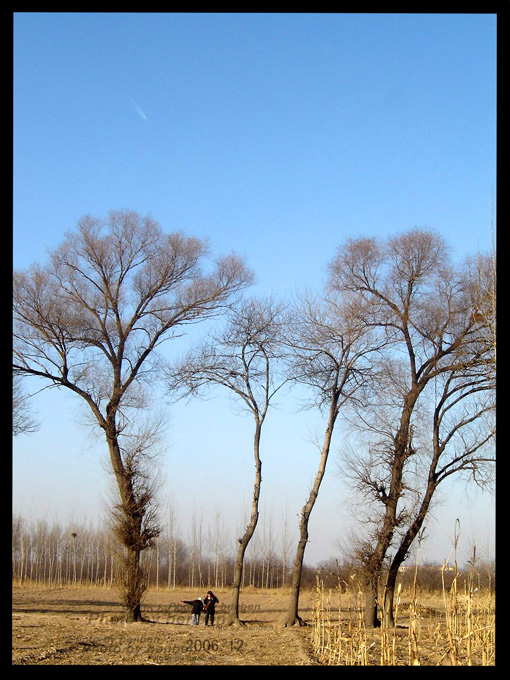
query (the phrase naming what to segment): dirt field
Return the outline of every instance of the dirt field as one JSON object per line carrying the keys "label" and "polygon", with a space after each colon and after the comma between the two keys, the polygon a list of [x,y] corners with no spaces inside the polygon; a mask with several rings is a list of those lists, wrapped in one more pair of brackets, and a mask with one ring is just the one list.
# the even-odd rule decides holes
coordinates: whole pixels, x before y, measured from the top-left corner
{"label": "dirt field", "polygon": [[[16,665],[282,665],[313,665],[309,628],[282,628],[279,623],[286,611],[289,597],[280,593],[262,592],[248,589],[242,592],[241,617],[245,625],[239,628],[228,627],[225,623],[231,596],[229,590],[215,591],[220,601],[216,609],[215,627],[205,627],[203,617],[199,626],[190,626],[190,606],[180,604],[181,599],[191,599],[206,594],[194,591],[149,591],[144,599],[143,614],[151,621],[147,623],[126,624],[121,621],[122,609],[115,590],[96,588],[41,588],[13,587],[12,663]],[[303,593],[300,614],[311,621],[315,593]]]}
{"label": "dirt field", "polygon": [[[225,625],[232,595],[230,589],[215,591],[219,599],[214,627],[205,627],[203,616],[199,626],[190,626],[191,607],[180,602],[206,595],[197,591],[150,590],[146,595],[142,612],[149,622],[126,625],[122,619],[123,610],[115,590],[103,588],[57,588],[25,586],[13,588],[12,664],[17,665],[250,665],[318,666],[326,662],[316,646],[313,652],[313,626],[283,628],[281,622],[287,612],[288,594],[277,591],[260,591],[249,587],[241,592],[241,618],[244,625],[237,628]],[[419,664],[424,665],[449,665],[448,642],[444,629],[444,607],[440,597],[423,598],[419,607]],[[480,643],[494,627],[490,616],[472,618],[472,646],[468,651],[466,635],[461,631],[458,637],[458,663],[467,666],[469,656],[474,666],[483,664]],[[396,665],[409,665],[409,609],[402,604],[394,640],[390,633],[390,644],[397,644]],[[381,629],[372,629],[356,640],[359,650],[366,649],[366,664],[381,665]],[[312,624],[318,593],[303,591],[300,598],[300,614],[307,623]],[[485,663],[494,666],[494,648],[490,644]],[[350,646],[348,638],[343,638],[345,650]],[[343,608],[343,616],[350,617]],[[338,628],[338,619],[332,623]]]}

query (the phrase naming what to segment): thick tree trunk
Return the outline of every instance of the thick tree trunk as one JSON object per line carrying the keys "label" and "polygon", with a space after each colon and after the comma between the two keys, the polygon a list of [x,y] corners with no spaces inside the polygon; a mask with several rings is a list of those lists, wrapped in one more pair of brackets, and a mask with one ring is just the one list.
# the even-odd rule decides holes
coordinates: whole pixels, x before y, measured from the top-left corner
{"label": "thick tree trunk", "polygon": [[383,614],[386,627],[394,627],[394,596],[397,576],[400,565],[393,561],[388,572],[388,573],[384,596],[384,607]]}
{"label": "thick tree trunk", "polygon": [[385,511],[376,546],[366,567],[366,574],[367,584],[365,612],[365,624],[369,627],[376,627],[381,624],[377,617],[378,585],[380,581],[383,563],[394,534],[398,521],[397,511],[403,488],[403,472],[406,461],[414,452],[412,445],[412,433],[411,418],[416,401],[423,388],[415,385],[405,397],[399,429],[394,439],[393,460],[389,490],[381,489],[381,500],[385,507]]}
{"label": "thick tree trunk", "polygon": [[364,615],[365,625],[369,628],[374,628],[380,626],[380,622],[377,615],[378,607],[377,603],[378,601],[378,581],[372,581],[367,584],[367,587],[365,597],[365,604]]}
{"label": "thick tree trunk", "polygon": [[131,622],[144,621],[141,611],[141,601],[147,585],[143,568],[141,564],[141,553],[145,547],[142,535],[142,528],[144,512],[136,498],[130,473],[126,471],[123,464],[115,426],[115,422],[112,418],[106,435],[110,454],[110,459],[117,483],[120,498],[120,502],[114,514],[115,518],[115,531],[125,550],[125,554],[121,558],[122,563],[120,572],[119,587],[122,599],[126,608],[126,621]]}
{"label": "thick tree trunk", "polygon": [[146,588],[146,580],[144,572],[140,562],[141,553],[138,549],[129,550],[125,561],[126,569],[123,583],[122,592],[124,603],[126,607],[126,621],[130,623],[145,621],[141,611],[141,602],[143,594]]}
{"label": "thick tree trunk", "polygon": [[420,507],[414,520],[403,537],[399,547],[392,561],[389,569],[385,591],[384,606],[384,611],[385,621],[388,626],[394,626],[394,595],[398,573],[400,567],[404,561],[416,537],[420,532],[428,512],[433,495],[437,485],[437,481],[435,476],[435,472],[437,457],[435,456],[432,464],[430,470],[427,488]]}

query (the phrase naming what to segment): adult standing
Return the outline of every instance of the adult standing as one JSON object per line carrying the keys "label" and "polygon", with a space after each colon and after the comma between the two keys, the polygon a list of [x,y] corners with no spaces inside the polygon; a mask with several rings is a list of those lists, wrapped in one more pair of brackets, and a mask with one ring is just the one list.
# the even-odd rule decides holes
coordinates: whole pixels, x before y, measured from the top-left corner
{"label": "adult standing", "polygon": [[208,591],[204,600],[203,607],[205,614],[205,625],[207,626],[210,619],[211,625],[212,626],[214,625],[215,611],[215,606],[220,600],[211,592],[213,591]]}

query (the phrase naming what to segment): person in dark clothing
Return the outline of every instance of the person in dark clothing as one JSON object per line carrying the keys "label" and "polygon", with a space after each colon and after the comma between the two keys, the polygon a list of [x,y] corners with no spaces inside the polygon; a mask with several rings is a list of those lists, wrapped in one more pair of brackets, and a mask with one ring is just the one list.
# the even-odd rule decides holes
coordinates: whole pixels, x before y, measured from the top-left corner
{"label": "person in dark clothing", "polygon": [[212,627],[214,624],[215,610],[215,606],[219,601],[217,597],[211,592],[213,591],[208,591],[204,600],[203,606],[205,614],[205,624],[207,627],[209,619]]}
{"label": "person in dark clothing", "polygon": [[191,601],[180,601],[183,603],[192,605],[191,625],[199,625],[200,615],[203,610],[203,604],[200,597],[195,600]]}

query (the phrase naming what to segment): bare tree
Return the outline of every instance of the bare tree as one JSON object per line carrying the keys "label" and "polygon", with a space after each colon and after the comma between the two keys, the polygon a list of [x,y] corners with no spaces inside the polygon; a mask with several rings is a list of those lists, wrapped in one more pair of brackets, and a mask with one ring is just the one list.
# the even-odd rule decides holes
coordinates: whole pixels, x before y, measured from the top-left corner
{"label": "bare tree", "polygon": [[299,598],[305,550],[309,537],[308,524],[326,469],[334,430],[340,410],[360,394],[372,372],[371,355],[379,349],[371,340],[368,324],[359,324],[352,312],[350,301],[331,294],[328,298],[316,299],[305,299],[296,310],[289,339],[291,355],[291,373],[293,380],[310,388],[313,396],[311,403],[327,416],[326,427],[320,451],[319,466],[307,500],[301,511],[299,527],[299,536],[293,568],[289,607],[284,622],[284,626],[302,625],[303,621],[299,615]]}
{"label": "bare tree", "polygon": [[434,388],[435,404],[432,415],[432,425],[429,429],[431,442],[426,448],[425,457],[426,480],[420,492],[416,491],[418,498],[414,512],[410,513],[398,541],[396,551],[390,562],[384,595],[384,614],[388,624],[393,624],[393,606],[396,581],[399,569],[406,558],[413,543],[422,530],[436,491],[441,483],[453,476],[466,475],[484,489],[492,484],[495,459],[494,441],[495,431],[494,420],[490,417],[495,408],[494,394],[495,386],[494,376],[487,368],[486,364],[474,358],[472,365],[464,364],[441,376]]}
{"label": "bare tree", "polygon": [[167,586],[169,589],[171,585],[175,591],[176,585],[177,565],[178,543],[179,540],[176,533],[177,519],[177,512],[173,505],[169,501],[167,511],[167,544],[168,566],[168,573]]}
{"label": "bare tree", "polygon": [[288,561],[288,556],[293,544],[293,539],[289,535],[289,523],[287,514],[285,514],[282,519],[283,525],[282,533],[280,537],[281,561],[281,583],[282,587],[285,587],[287,581]]}
{"label": "bare tree", "polygon": [[388,339],[383,370],[379,372],[380,383],[370,407],[358,412],[358,420],[371,434],[370,458],[358,460],[358,478],[365,490],[382,508],[367,548],[365,543],[365,571],[367,580],[366,623],[377,626],[376,606],[382,566],[395,535],[395,531],[409,521],[408,509],[402,501],[410,488],[406,480],[406,471],[416,459],[417,447],[414,440],[416,408],[427,388],[441,376],[461,371],[469,348],[479,344],[481,319],[477,309],[480,301],[475,299],[472,278],[450,264],[446,245],[441,238],[432,232],[416,229],[381,243],[373,239],[350,240],[331,263],[330,286],[351,296],[356,302],[360,323],[370,322],[379,335]]}
{"label": "bare tree", "polygon": [[214,514],[214,526],[208,528],[206,541],[210,557],[208,561],[208,576],[207,580],[209,584],[214,584],[214,587],[219,587],[220,583],[219,579],[220,571],[220,561],[224,551],[224,547],[222,541],[222,529],[221,516],[219,510],[216,510]]}
{"label": "bare tree", "polygon": [[13,375],[12,397],[13,405],[12,428],[13,437],[22,434],[30,434],[36,432],[39,426],[30,410],[28,403],[29,397],[24,391],[21,383],[21,379],[19,375]]}
{"label": "bare tree", "polygon": [[234,568],[232,602],[228,621],[229,625],[240,625],[239,602],[245,552],[255,530],[259,516],[259,504],[262,476],[262,464],[260,449],[262,429],[272,400],[285,382],[285,378],[279,379],[277,368],[279,363],[282,345],[283,320],[281,307],[272,301],[252,299],[232,309],[223,332],[190,353],[178,364],[167,369],[169,391],[181,397],[202,396],[212,387],[219,385],[229,390],[237,400],[254,418],[253,454],[255,463],[255,473],[250,520],[238,542],[237,554]]}
{"label": "bare tree", "polygon": [[200,271],[208,250],[203,242],[180,233],[165,234],[154,220],[129,211],[111,212],[106,222],[87,216],[79,222],[77,231],[67,234],[62,245],[52,252],[48,262],[14,274],[14,373],[42,378],[49,386],[66,388],[84,400],[105,436],[119,497],[116,514],[128,568],[125,587],[128,620],[141,621],[140,594],[144,581],[140,559],[141,553],[152,544],[159,531],[151,510],[150,485],[140,466],[141,457],[123,442],[124,430],[143,404],[143,384],[151,372],[157,372],[155,349],[184,326],[218,314],[251,279],[243,263],[233,255],[220,259],[210,274]]}

